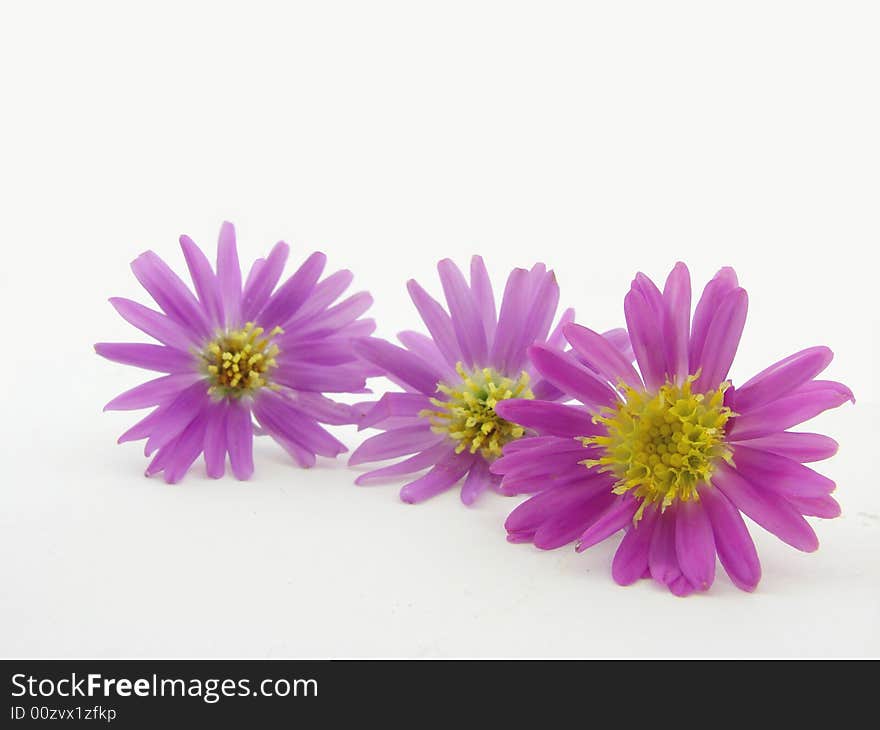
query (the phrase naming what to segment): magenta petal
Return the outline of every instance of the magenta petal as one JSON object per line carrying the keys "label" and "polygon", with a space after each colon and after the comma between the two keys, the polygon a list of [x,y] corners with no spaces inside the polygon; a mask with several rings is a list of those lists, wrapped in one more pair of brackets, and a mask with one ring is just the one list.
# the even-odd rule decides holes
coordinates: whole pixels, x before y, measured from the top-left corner
{"label": "magenta petal", "polygon": [[[311,254],[303,264],[274,292],[258,315],[255,317],[255,321],[269,331],[276,326],[285,326],[295,315],[313,291],[326,263],[326,256],[319,251]],[[314,326],[314,321],[309,324]]]}
{"label": "magenta petal", "polygon": [[832,496],[828,495],[823,495],[819,497],[788,497],[787,500],[795,509],[803,515],[820,517],[818,518],[831,519],[840,516],[841,512],[840,506]]}
{"label": "magenta petal", "polygon": [[[615,328],[601,333],[603,338],[622,355],[629,365],[634,361],[635,357],[629,336],[625,328]],[[639,375],[639,383],[642,382]]]}
{"label": "magenta petal", "polygon": [[836,454],[838,449],[838,444],[834,439],[820,434],[799,432],[782,432],[731,444],[735,446],[740,444],[767,452],[778,454],[802,463],[806,463],[824,460]]}
{"label": "magenta petal", "polygon": [[627,531],[614,556],[612,564],[612,577],[618,584],[623,586],[630,585],[643,577],[648,569],[648,556],[659,511],[654,508],[647,508],[638,524]]}
{"label": "magenta petal", "polygon": [[695,384],[695,388],[701,391],[713,390],[725,379],[735,356],[746,320],[748,305],[748,297],[745,289],[737,288],[727,294],[721,302],[709,326],[699,365],[700,376]]}
{"label": "magenta petal", "polygon": [[710,325],[720,304],[727,294],[738,286],[737,276],[731,267],[724,267],[716,273],[715,277],[706,285],[695,310],[691,330],[689,353],[689,371],[693,373],[698,369],[701,360],[706,337]]}
{"label": "magenta petal", "polygon": [[530,358],[542,376],[565,393],[571,395],[587,405],[602,406],[611,405],[617,401],[617,394],[596,375],[569,355],[542,345],[535,345],[528,349]]}
{"label": "magenta petal", "polygon": [[446,440],[444,440],[406,459],[394,464],[361,474],[355,480],[355,484],[360,485],[371,484],[378,481],[382,481],[392,478],[411,474],[433,465],[454,450],[454,446]]}
{"label": "magenta petal", "polygon": [[[606,486],[604,482],[579,480],[581,481],[551,487],[540,492],[521,503],[509,514],[505,522],[505,529],[511,533],[536,530],[543,523],[559,515],[564,515],[580,505],[589,501],[603,491]],[[582,531],[570,539],[575,539]]]}
{"label": "magenta petal", "polygon": [[209,477],[215,479],[222,477],[225,471],[227,419],[228,406],[226,400],[218,402],[211,403],[207,410],[206,429],[204,440],[204,456],[206,471]]}
{"label": "magenta petal", "polygon": [[487,361],[488,347],[482,317],[471,291],[462,273],[450,259],[444,259],[438,263],[438,272],[447,302],[456,337],[464,364],[469,367],[483,365]]}
{"label": "magenta petal", "polygon": [[833,353],[829,348],[821,346],[806,349],[792,355],[770,366],[737,388],[733,394],[731,405],[737,413],[746,413],[789,393],[799,386],[814,378],[826,368],[833,358]]}
{"label": "magenta petal", "polygon": [[241,316],[242,275],[237,252],[236,241],[234,226],[228,222],[223,222],[219,236],[217,256],[217,279],[224,308],[226,327],[231,328],[239,328],[243,323]]}
{"label": "magenta petal", "polygon": [[201,377],[195,373],[165,375],[135,387],[117,396],[106,405],[103,410],[135,410],[155,406],[169,401],[183,390],[192,384]]}
{"label": "magenta petal", "polygon": [[353,273],[349,270],[339,270],[328,276],[313,287],[306,301],[300,306],[295,315],[288,324],[292,327],[294,323],[298,325],[306,322],[320,312],[324,310],[339,298],[350,285],[353,280]]}
{"label": "magenta petal", "polygon": [[164,477],[166,482],[170,484],[178,483],[184,476],[203,450],[206,427],[205,409],[186,427],[174,444],[173,451],[164,469]]}
{"label": "magenta petal", "polygon": [[190,237],[183,235],[179,240],[197,295],[212,327],[217,328],[222,326],[224,322],[223,306],[216,276],[204,252],[194,243]]}
{"label": "magenta petal", "polygon": [[738,509],[717,489],[709,486],[700,490],[701,501],[712,526],[715,545],[720,562],[733,583],[739,588],[746,591],[753,591],[761,579],[761,568],[759,559],[752,539]]}
{"label": "magenta petal", "polygon": [[530,296],[531,306],[525,318],[521,323],[520,330],[506,360],[510,372],[517,372],[527,366],[527,352],[530,345],[537,342],[543,342],[547,337],[559,300],[559,289],[554,272],[543,273],[543,265],[533,267],[531,275],[535,282]]}
{"label": "magenta petal", "polygon": [[650,572],[653,579],[667,586],[671,586],[671,584],[683,575],[679,569],[675,543],[675,529],[676,525],[675,512],[675,506],[663,512],[659,515],[649,549],[648,560]]}
{"label": "magenta petal", "polygon": [[145,454],[148,455],[169,443],[179,435],[183,430],[209,403],[209,398],[204,382],[199,381],[180,392],[176,398],[155,411],[156,417],[148,433],[149,437],[145,446]]}
{"label": "magenta petal", "polygon": [[286,441],[295,443],[312,453],[326,457],[333,458],[347,451],[347,447],[317,424],[315,420],[294,408],[288,399],[278,394],[263,391],[254,399],[253,412],[255,417],[271,436],[280,438],[282,442]]}
{"label": "magenta petal", "polygon": [[411,504],[415,504],[426,500],[448,489],[460,480],[468,471],[476,460],[483,458],[467,453],[457,454],[450,452],[447,456],[440,460],[429,472],[418,479],[406,485],[401,489],[400,496],[401,500]]}
{"label": "magenta petal", "polygon": [[359,417],[354,407],[344,403],[339,403],[317,392],[299,391],[286,391],[280,391],[280,395],[284,396],[289,405],[304,415],[319,422],[331,425],[345,425],[357,423]]}
{"label": "magenta petal", "polygon": [[751,483],[773,491],[785,497],[820,497],[833,491],[836,485],[832,480],[795,461],[780,455],[747,447],[739,444],[734,447],[733,458],[737,471]]}
{"label": "magenta petal", "polygon": [[265,305],[282,274],[289,254],[289,246],[284,242],[278,242],[273,248],[263,263],[257,269],[256,264],[251,276],[244,289],[242,296],[242,321],[253,321]]}
{"label": "magenta petal", "polygon": [[167,373],[176,373],[195,372],[195,358],[189,353],[173,348],[160,345],[137,343],[98,343],[93,346],[97,354],[108,359],[122,364],[131,365],[150,370]]}
{"label": "magenta petal", "polygon": [[184,328],[165,315],[148,308],[138,303],[124,298],[114,297],[109,300],[119,314],[127,321],[134,326],[165,345],[187,352],[193,345],[198,344],[198,338],[194,336],[192,332]]}
{"label": "magenta petal", "polygon": [[254,470],[253,455],[253,430],[250,409],[241,402],[230,402],[227,414],[227,446],[232,472],[238,480],[248,480],[252,475]]}
{"label": "magenta petal", "polygon": [[488,464],[485,459],[479,458],[474,461],[463,483],[460,497],[463,504],[470,506],[477,498],[481,494],[489,487],[492,482],[500,479],[489,472]]}
{"label": "magenta petal", "polygon": [[[373,298],[368,292],[358,292],[300,324],[299,317],[294,317],[290,324],[284,325],[291,327],[292,336],[303,340],[312,339],[330,334],[338,334],[341,328],[351,325],[372,306]],[[361,320],[357,324],[362,325],[368,320]],[[262,322],[262,314],[257,319]],[[367,334],[373,330],[372,326]],[[356,336],[350,333],[350,337]]]}
{"label": "magenta petal", "polygon": [[666,381],[665,353],[660,318],[657,312],[652,309],[644,295],[636,289],[632,289],[625,297],[624,308],[627,326],[635,356],[645,384],[649,390],[655,390],[661,387]]}
{"label": "magenta petal", "polygon": [[592,422],[591,414],[575,406],[535,400],[517,399],[508,399],[498,403],[495,410],[497,414],[506,420],[536,431],[541,434],[565,437],[578,437],[594,435],[601,429]]}
{"label": "magenta petal", "polygon": [[360,356],[424,394],[433,396],[436,391],[439,379],[438,374],[430,365],[421,358],[403,349],[376,338],[361,338],[353,341],[352,346]]}
{"label": "magenta petal", "polygon": [[680,569],[689,582],[698,590],[705,591],[713,584],[715,576],[715,545],[712,524],[701,502],[691,500],[679,503],[676,513],[675,546],[677,558]]}
{"label": "magenta petal", "polygon": [[577,540],[588,528],[596,520],[620,498],[608,491],[602,490],[598,495],[591,489],[584,489],[578,500],[570,504],[564,509],[551,516],[539,526],[534,535],[533,544],[538,548],[544,550],[556,549]]}
{"label": "magenta petal", "polygon": [[389,430],[366,439],[352,454],[348,463],[352,466],[406,455],[421,451],[434,445],[447,438],[432,431],[428,423],[423,425],[411,426]]}
{"label": "magenta petal", "polygon": [[485,333],[488,341],[492,342],[497,324],[497,319],[494,295],[488,272],[482,257],[476,255],[471,258],[470,275],[470,287],[483,323]]}
{"label": "magenta petal", "polygon": [[744,441],[780,432],[808,420],[829,409],[838,407],[849,400],[854,402],[853,394],[845,385],[831,381],[811,381],[801,386],[788,395],[734,419],[728,431],[728,441]]}
{"label": "magenta petal", "polygon": [[409,280],[407,284],[407,289],[414,304],[436,345],[448,365],[455,367],[456,363],[463,358],[458,342],[452,320],[442,305],[433,298],[414,280]]}
{"label": "magenta petal", "polygon": [[632,387],[638,389],[643,389],[643,384],[641,378],[619,349],[613,345],[609,338],[585,327],[575,324],[569,324],[564,329],[565,337],[580,358],[615,386],[621,380]]}
{"label": "magenta petal", "polygon": [[689,373],[688,351],[689,345],[691,301],[691,285],[689,272],[685,264],[678,262],[668,276],[663,293],[664,308],[663,329],[668,375],[681,383]]}
{"label": "magenta petal", "polygon": [[609,507],[588,527],[578,540],[576,551],[581,552],[606,539],[615,533],[631,524],[634,516],[640,504],[640,501],[627,496],[616,497]]}
{"label": "magenta petal", "polygon": [[759,489],[746,480],[733,468],[722,462],[717,468],[711,482],[741,511],[767,530],[789,545],[805,552],[815,551],[818,547],[818,540],[812,528],[803,518],[787,501],[768,490]]}

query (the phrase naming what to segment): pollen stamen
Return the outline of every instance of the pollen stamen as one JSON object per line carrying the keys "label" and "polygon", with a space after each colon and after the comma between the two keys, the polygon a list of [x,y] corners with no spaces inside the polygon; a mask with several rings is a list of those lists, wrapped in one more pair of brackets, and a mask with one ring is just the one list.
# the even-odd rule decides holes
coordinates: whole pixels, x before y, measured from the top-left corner
{"label": "pollen stamen", "polygon": [[629,492],[642,501],[633,522],[640,519],[647,505],[659,502],[662,511],[677,501],[699,500],[698,486],[708,483],[719,458],[731,462],[731,452],[724,440],[724,429],[728,419],[735,415],[724,403],[724,394],[730,384],[725,381],[717,389],[702,393],[692,393],[692,385],[698,376],[691,375],[680,385],[668,382],[652,395],[623,384],[619,386],[625,399],[614,407],[605,407],[593,422],[605,424],[607,434],[580,439],[585,446],[598,446],[601,454],[598,459],[585,459],[582,464],[613,474],[617,479],[613,490],[617,495]]}
{"label": "pollen stamen", "polygon": [[268,377],[269,372],[277,366],[275,358],[279,352],[278,346],[272,342],[273,338],[283,332],[282,328],[276,326],[268,333],[262,328],[249,321],[243,328],[219,333],[204,349],[200,356],[204,362],[203,369],[210,383],[209,393],[225,397],[238,398],[250,394],[263,387],[273,387]]}
{"label": "pollen stamen", "polygon": [[501,455],[504,445],[524,435],[524,428],[498,416],[494,409],[498,402],[512,398],[533,399],[534,395],[529,388],[529,376],[524,370],[516,380],[506,377],[491,368],[485,368],[469,371],[459,362],[455,368],[461,379],[461,383],[454,387],[442,382],[437,385],[438,392],[446,395],[447,399],[431,398],[431,403],[437,408],[422,410],[419,415],[429,419],[434,433],[445,434],[459,442],[456,446],[456,454],[467,450],[472,454],[480,452],[485,459],[493,459]]}

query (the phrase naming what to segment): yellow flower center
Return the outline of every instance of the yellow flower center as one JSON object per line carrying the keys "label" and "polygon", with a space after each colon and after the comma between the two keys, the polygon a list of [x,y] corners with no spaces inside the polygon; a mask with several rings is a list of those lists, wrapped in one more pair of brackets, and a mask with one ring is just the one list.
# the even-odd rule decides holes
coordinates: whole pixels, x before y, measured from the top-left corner
{"label": "yellow flower center", "polygon": [[728,383],[722,383],[718,389],[702,393],[693,393],[691,387],[698,375],[690,375],[681,386],[668,382],[653,395],[622,384],[620,388],[625,399],[614,407],[605,408],[594,420],[607,426],[607,435],[582,438],[584,446],[595,445],[601,448],[601,458],[582,461],[587,466],[597,466],[617,477],[617,482],[613,491],[618,494],[630,492],[642,501],[633,521],[639,520],[647,504],[660,502],[663,510],[677,500],[686,501],[700,499],[696,487],[709,482],[718,458],[730,461],[731,453],[724,440],[724,425],[734,414],[723,402]]}
{"label": "yellow flower center", "polygon": [[438,410],[424,410],[419,415],[430,419],[433,432],[447,434],[457,442],[456,453],[461,453],[466,449],[473,454],[480,452],[484,458],[491,459],[500,456],[504,445],[522,436],[524,432],[523,428],[502,418],[495,413],[495,405],[500,401],[513,398],[533,399],[534,395],[529,388],[529,376],[524,370],[516,380],[504,376],[490,368],[466,370],[462,363],[457,363],[456,370],[461,377],[461,383],[454,387],[441,382],[437,387],[448,399],[431,398],[431,402]]}
{"label": "yellow flower center", "polygon": [[272,339],[283,331],[280,327],[276,327],[264,336],[264,329],[249,322],[242,328],[221,333],[207,345],[200,355],[203,362],[203,369],[210,383],[209,392],[226,397],[237,398],[250,394],[263,387],[271,387],[267,376],[277,365],[275,358],[279,351],[278,345],[272,344]]}

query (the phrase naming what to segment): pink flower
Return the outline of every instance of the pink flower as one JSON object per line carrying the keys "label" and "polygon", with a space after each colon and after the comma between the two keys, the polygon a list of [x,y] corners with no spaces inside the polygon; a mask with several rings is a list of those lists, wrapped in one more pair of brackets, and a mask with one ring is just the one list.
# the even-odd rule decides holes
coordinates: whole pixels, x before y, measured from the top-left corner
{"label": "pink flower", "polygon": [[637,275],[623,305],[639,371],[594,331],[571,323],[563,329],[573,354],[540,344],[531,348],[532,361],[542,377],[584,406],[537,401],[499,402],[498,413],[540,434],[509,445],[491,471],[503,476],[503,493],[536,493],[512,512],[506,522],[510,542],[532,542],[541,549],[557,548],[576,540],[580,552],[622,530],[624,534],[613,561],[612,575],[621,586],[649,576],[679,596],[709,589],[715,578],[716,555],[733,582],[743,590],[754,590],[761,576],[760,562],[741,512],[791,546],[804,551],[817,550],[818,539],[804,516],[834,518],[841,512],[831,494],[836,484],[803,464],[832,457],[838,444],[826,436],[787,430],[854,397],[841,383],[815,379],[833,359],[828,347],[812,347],[785,358],[736,388],[726,380],[746,319],[747,297],[731,268],[721,269],[705,288],[691,320],[691,287],[688,269],[679,262],[669,276],[662,292],[644,274]]}
{"label": "pink flower", "polygon": [[353,280],[350,271],[340,270],[319,282],[326,260],[324,253],[313,253],[298,270],[276,289],[290,251],[286,243],[278,243],[265,259],[257,259],[243,283],[232,224],[224,222],[219,237],[216,273],[205,255],[187,235],[179,239],[196,294],[153,252],[145,252],[132,263],[133,273],[159,306],[161,312],[120,297],[110,300],[122,317],[161,344],[101,343],[94,346],[98,354],[115,361],[166,374],[130,390],[109,402],[104,410],[154,409],[119,438],[119,442],[146,439],[145,454],[153,457],[145,474],[164,472],[166,482],[178,482],[202,453],[209,477],[218,478],[224,474],[227,454],[235,477],[247,480],[253,472],[253,419],[303,467],[313,466],[318,455],[332,458],[348,449],[318,424],[347,424],[356,421],[355,409],[325,397],[322,393],[363,392],[368,368],[351,352],[350,339],[372,333],[374,321],[360,318],[373,301],[364,291],[334,304]]}

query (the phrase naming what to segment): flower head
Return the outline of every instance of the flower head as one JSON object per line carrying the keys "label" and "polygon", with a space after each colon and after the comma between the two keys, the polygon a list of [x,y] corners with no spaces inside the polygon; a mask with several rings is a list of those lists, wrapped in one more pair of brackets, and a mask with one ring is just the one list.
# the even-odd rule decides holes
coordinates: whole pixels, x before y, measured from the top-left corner
{"label": "flower head", "polygon": [[533,346],[531,356],[539,375],[584,405],[524,401],[498,404],[498,414],[540,434],[508,446],[491,471],[503,476],[501,492],[534,494],[507,517],[508,540],[550,549],[576,541],[579,552],[624,529],[625,533],[611,566],[614,579],[623,586],[649,576],[679,596],[707,589],[714,582],[716,555],[733,582],[744,590],[754,590],[760,578],[760,563],[742,513],[795,548],[811,552],[819,547],[816,535],[803,516],[836,517],[841,509],[831,495],[835,483],[803,465],[833,456],[838,444],[824,435],[787,430],[854,397],[841,383],[815,379],[833,359],[828,347],[812,347],[779,361],[736,388],[727,378],[746,320],[747,297],[731,268],[721,269],[705,288],[692,317],[689,270],[679,262],[669,276],[662,292],[644,275],[638,274],[623,304],[638,371],[594,331],[572,323],[564,326],[564,336],[573,349],[569,354],[546,346]]}
{"label": "flower head", "polygon": [[[449,312],[414,281],[408,283],[409,293],[431,336],[409,331],[398,334],[403,348],[369,337],[355,343],[356,350],[404,390],[385,394],[378,402],[366,404],[360,428],[377,427],[385,431],[364,441],[349,460],[354,465],[405,456],[404,461],[359,475],[356,483],[363,484],[431,469],[401,489],[401,498],[408,502],[420,502],[452,487],[464,477],[461,500],[470,505],[486,487],[496,488],[501,480],[489,472],[488,464],[501,455],[503,447],[521,438],[526,432],[514,419],[503,418],[496,412],[497,404],[537,398],[555,400],[563,394],[546,380],[536,380],[527,349],[535,342],[563,347],[562,326],[573,319],[573,310],[566,310],[551,333],[560,293],[553,273],[540,263],[529,270],[515,268],[508,278],[499,313],[483,259],[476,255],[471,262],[469,282],[451,260],[440,261],[438,269]],[[609,342],[624,348],[628,346],[622,329],[609,334]]]}
{"label": "flower head", "polygon": [[163,472],[168,483],[178,482],[203,452],[208,475],[217,479],[224,474],[227,454],[234,476],[246,480],[253,472],[252,444],[255,418],[262,431],[272,436],[302,467],[314,465],[317,455],[335,457],[347,448],[318,424],[354,423],[356,410],[325,397],[322,393],[363,392],[368,369],[351,350],[350,339],[369,335],[375,327],[371,319],[359,319],[373,301],[365,291],[336,303],[353,279],[350,271],[339,271],[319,281],[327,259],[322,253],[313,253],[295,273],[278,286],[290,249],[280,241],[265,259],[257,259],[243,283],[232,224],[224,223],[219,236],[216,272],[204,254],[187,235],[179,239],[195,289],[195,293],[151,250],[138,257],[131,265],[135,275],[162,311],[157,311],[127,299],[114,298],[110,301],[123,318],[161,344],[99,343],[95,347],[98,354],[115,361],[167,374],[125,392],[107,404],[105,410],[155,409],[119,438],[119,442],[146,439],[145,455],[154,456],[146,471],[147,475]]}

